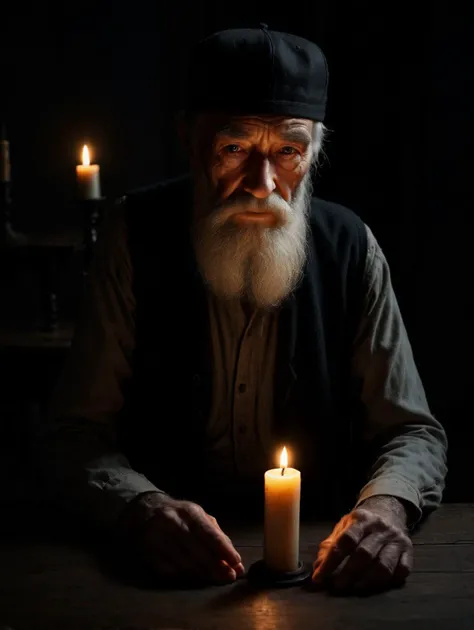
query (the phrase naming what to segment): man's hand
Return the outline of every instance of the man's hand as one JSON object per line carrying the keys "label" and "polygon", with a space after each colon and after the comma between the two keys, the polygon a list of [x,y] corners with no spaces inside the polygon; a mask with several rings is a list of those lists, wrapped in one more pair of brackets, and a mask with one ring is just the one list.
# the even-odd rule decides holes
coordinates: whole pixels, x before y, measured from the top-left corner
{"label": "man's hand", "polygon": [[121,525],[122,531],[128,531],[145,562],[162,578],[181,581],[193,581],[207,583],[222,583],[231,582],[244,573],[241,558],[229,538],[220,528],[215,518],[206,513],[203,508],[192,502],[174,499],[163,493],[149,493],[138,498],[128,509],[124,521]]}
{"label": "man's hand", "polygon": [[374,592],[401,585],[411,571],[413,559],[413,550],[411,541],[407,534],[406,525],[406,514],[402,504],[396,498],[381,496],[370,498],[340,520],[329,537],[321,543],[317,559],[314,563],[312,581],[317,585],[331,587],[339,591]]}

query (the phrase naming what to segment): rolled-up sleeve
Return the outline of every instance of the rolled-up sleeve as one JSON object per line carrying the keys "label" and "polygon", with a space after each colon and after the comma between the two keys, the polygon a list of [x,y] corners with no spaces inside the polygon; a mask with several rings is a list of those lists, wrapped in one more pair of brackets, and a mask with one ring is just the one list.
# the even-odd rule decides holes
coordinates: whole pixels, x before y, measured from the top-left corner
{"label": "rolled-up sleeve", "polygon": [[354,346],[353,373],[362,385],[361,396],[366,412],[366,423],[363,429],[363,438],[372,453],[372,465],[367,483],[361,490],[357,504],[374,495],[390,495],[407,502],[411,507],[413,525],[425,514],[437,508],[441,502],[447,469],[446,464],[447,440],[445,432],[441,424],[431,413],[413,354],[412,349],[392,285],[388,263],[372,232],[367,227],[368,239],[368,251],[366,269],[366,308]]}
{"label": "rolled-up sleeve", "polygon": [[147,478],[135,471],[117,445],[116,421],[123,404],[123,389],[132,372],[131,361],[134,346],[134,300],[132,288],[132,269],[127,243],[127,234],[123,201],[111,210],[102,225],[87,279],[81,312],[77,322],[72,346],[54,391],[47,420],[37,436],[37,451],[46,499],[95,524],[106,528],[115,524],[126,504],[140,494],[158,490]]}

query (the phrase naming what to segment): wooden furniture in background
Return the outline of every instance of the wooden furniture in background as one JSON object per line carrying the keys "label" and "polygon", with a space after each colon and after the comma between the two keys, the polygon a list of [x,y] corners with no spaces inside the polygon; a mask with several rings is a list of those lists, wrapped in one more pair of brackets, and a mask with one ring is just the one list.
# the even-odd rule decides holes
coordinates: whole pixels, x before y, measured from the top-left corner
{"label": "wooden furniture in background", "polygon": [[59,322],[52,331],[46,331],[34,329],[19,329],[4,327],[0,327],[0,352],[21,350],[34,351],[49,351],[53,350],[66,351],[70,348],[74,332],[74,324],[71,320],[70,322]]}
{"label": "wooden furniture in background", "polygon": [[102,218],[106,210],[106,199],[102,199],[80,205],[81,225],[42,232],[18,232],[16,238],[0,242],[0,369],[3,377],[0,389],[0,460],[10,463],[24,457],[29,449],[30,439],[35,426],[42,422],[51,392],[72,341],[75,321],[82,296],[84,282]]}
{"label": "wooden furniture in background", "polygon": [[[4,303],[0,319],[7,324],[5,328],[16,332],[23,330],[50,332],[55,331],[60,325],[61,314],[60,282],[59,278],[60,270],[63,265],[71,265],[72,258],[83,255],[82,233],[78,230],[70,230],[53,233],[24,234],[24,239],[15,246],[0,248],[0,259],[3,271],[2,276],[3,293],[8,295],[8,303]],[[21,306],[30,291],[32,313],[21,312]],[[26,280],[24,287],[13,284],[20,276]]]}

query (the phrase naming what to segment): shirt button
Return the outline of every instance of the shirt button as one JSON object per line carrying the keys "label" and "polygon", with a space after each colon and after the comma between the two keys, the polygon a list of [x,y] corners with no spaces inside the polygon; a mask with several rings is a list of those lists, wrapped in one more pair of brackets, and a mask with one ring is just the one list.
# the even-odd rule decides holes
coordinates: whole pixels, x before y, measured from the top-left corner
{"label": "shirt button", "polygon": [[241,383],[238,388],[239,393],[244,393],[246,390],[246,384],[242,383]]}

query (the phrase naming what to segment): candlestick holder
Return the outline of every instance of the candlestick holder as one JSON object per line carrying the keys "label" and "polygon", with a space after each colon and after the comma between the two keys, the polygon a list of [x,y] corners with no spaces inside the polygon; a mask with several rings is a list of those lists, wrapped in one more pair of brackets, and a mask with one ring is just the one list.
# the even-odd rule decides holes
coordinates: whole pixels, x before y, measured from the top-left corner
{"label": "candlestick holder", "polygon": [[290,571],[286,572],[274,570],[267,566],[263,558],[250,566],[247,576],[248,582],[260,587],[270,587],[285,588],[299,585],[305,582],[311,577],[312,573],[311,567],[300,560],[298,567],[295,571]]}
{"label": "candlestick holder", "polygon": [[98,197],[100,198],[86,199],[82,199],[78,201],[83,221],[83,245],[85,256],[84,269],[87,270],[92,256],[92,251],[97,240],[99,226],[103,213],[105,207],[106,197]]}
{"label": "candlestick holder", "polygon": [[18,231],[13,228],[11,223],[7,220],[3,220],[3,216],[0,220],[0,249],[7,249],[25,245],[28,241],[26,235]]}
{"label": "candlestick holder", "polygon": [[[0,249],[11,248],[23,245],[27,242],[27,236],[14,228],[12,221],[12,210],[10,204],[10,198],[8,197],[5,199],[0,199]],[[5,184],[4,182],[0,182],[0,184]]]}

